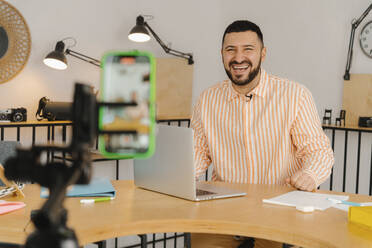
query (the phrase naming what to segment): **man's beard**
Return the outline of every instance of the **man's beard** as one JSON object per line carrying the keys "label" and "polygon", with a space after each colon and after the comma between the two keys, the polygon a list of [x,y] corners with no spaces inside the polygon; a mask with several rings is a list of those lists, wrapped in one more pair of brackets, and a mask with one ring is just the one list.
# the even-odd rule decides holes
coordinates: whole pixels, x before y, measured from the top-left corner
{"label": "man's beard", "polygon": [[[251,72],[248,75],[247,79],[244,80],[234,79],[230,71],[225,68],[225,70],[228,76],[232,83],[239,86],[243,86],[248,84],[257,76],[260,71],[261,63],[261,58],[256,68],[253,68]],[[250,66],[252,66],[252,63],[248,61],[244,61],[240,63],[235,62],[237,61],[233,61],[229,63],[229,68],[231,68],[233,64],[241,64],[246,63]]]}

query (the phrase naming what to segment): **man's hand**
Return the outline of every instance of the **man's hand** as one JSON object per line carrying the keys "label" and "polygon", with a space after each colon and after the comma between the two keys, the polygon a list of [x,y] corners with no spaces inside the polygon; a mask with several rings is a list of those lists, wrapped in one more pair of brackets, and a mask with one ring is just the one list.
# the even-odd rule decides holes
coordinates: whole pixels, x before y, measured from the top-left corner
{"label": "man's hand", "polygon": [[312,176],[305,172],[301,171],[297,171],[296,173],[289,178],[286,179],[286,184],[290,185],[298,189],[305,191],[314,191],[316,188],[316,183]]}

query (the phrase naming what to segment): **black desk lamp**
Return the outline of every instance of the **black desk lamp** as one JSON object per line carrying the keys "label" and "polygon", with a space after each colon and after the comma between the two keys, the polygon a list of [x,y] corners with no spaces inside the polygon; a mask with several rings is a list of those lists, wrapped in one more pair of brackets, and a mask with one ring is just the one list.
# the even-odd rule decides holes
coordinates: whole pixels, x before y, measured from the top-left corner
{"label": "black desk lamp", "polygon": [[50,52],[43,60],[44,64],[52,68],[60,70],[63,70],[67,68],[67,60],[65,54],[67,54],[79,59],[87,62],[96,66],[100,67],[100,61],[75,51],[69,49],[63,50],[65,49],[65,45],[64,41],[70,39],[74,40],[76,42],[73,46],[77,43],[74,39],[69,37],[57,42],[56,46],[54,51]]}
{"label": "black desk lamp", "polygon": [[136,25],[130,32],[128,36],[128,37],[131,41],[140,42],[145,42],[150,40],[150,38],[149,31],[152,35],[164,50],[165,52],[173,55],[176,56],[184,58],[188,60],[188,64],[190,65],[194,63],[193,57],[191,53],[184,53],[170,48],[164,44],[164,43],[148,24],[145,20],[143,16],[139,15],[136,20]]}
{"label": "black desk lamp", "polygon": [[347,60],[346,68],[344,76],[344,80],[350,80],[350,75],[349,71],[350,71],[352,57],[353,51],[353,46],[355,33],[356,29],[367,15],[371,10],[372,8],[372,3],[361,16],[360,18],[356,20],[354,19],[351,24],[352,26],[350,38],[349,45]]}

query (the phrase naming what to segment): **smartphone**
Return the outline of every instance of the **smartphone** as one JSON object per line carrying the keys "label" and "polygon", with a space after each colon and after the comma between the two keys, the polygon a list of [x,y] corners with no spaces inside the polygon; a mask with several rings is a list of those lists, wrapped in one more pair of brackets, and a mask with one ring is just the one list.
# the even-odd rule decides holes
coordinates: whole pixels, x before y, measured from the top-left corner
{"label": "smartphone", "polygon": [[112,158],[147,158],[153,154],[155,147],[155,137],[154,133],[155,125],[155,60],[152,54],[148,52],[138,51],[123,52],[123,51],[105,53],[102,59],[101,82],[99,95],[98,114],[98,135],[99,133],[98,146],[100,151],[105,157]]}

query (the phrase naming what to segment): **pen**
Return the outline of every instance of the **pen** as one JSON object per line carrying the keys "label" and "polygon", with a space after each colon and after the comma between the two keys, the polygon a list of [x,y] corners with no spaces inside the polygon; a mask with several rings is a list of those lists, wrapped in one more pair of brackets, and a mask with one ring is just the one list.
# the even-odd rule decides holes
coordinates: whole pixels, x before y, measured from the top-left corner
{"label": "pen", "polygon": [[101,198],[89,199],[84,199],[80,200],[80,203],[86,204],[100,202],[110,201],[116,198],[112,197],[99,197]]}
{"label": "pen", "polygon": [[341,200],[330,198],[326,198],[329,200],[333,202],[333,203],[337,203],[353,206],[362,206],[362,204],[360,203],[353,202]]}

